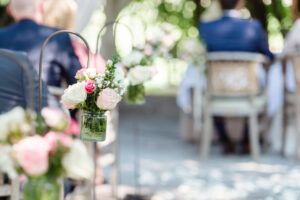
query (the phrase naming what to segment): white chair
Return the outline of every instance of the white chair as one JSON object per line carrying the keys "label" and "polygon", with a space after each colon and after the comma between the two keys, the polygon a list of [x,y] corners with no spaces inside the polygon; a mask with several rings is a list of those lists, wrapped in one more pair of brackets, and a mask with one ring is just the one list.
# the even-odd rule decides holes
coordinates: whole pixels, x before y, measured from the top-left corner
{"label": "white chair", "polygon": [[[254,53],[236,52],[216,52],[207,54],[207,73],[208,87],[205,93],[205,97],[203,106],[204,114],[204,118],[203,135],[201,148],[202,160],[206,160],[210,151],[214,116],[227,117],[248,117],[249,121],[251,153],[254,160],[258,160],[260,155],[259,136],[259,129],[258,115],[262,113],[266,113],[266,108],[267,98],[265,91],[262,91],[258,78],[258,69],[261,64],[267,62],[267,58],[262,55]],[[266,88],[267,84],[263,87]]]}
{"label": "white chair", "polygon": [[10,183],[6,184],[3,183],[3,177],[0,173],[0,197],[10,197],[10,200],[19,200],[20,196],[20,186],[19,179],[17,178],[13,180],[10,181]]}
{"label": "white chair", "polygon": [[299,105],[300,99],[300,56],[299,52],[294,52],[296,53],[290,54],[288,56],[288,61],[289,59],[292,63],[294,75],[294,79],[296,84],[296,90],[293,92],[286,90],[285,89],[284,103],[284,107],[283,128],[282,149],[282,154],[284,154],[284,151],[286,143],[286,135],[288,127],[288,124],[291,119],[291,117],[295,117],[296,130],[297,134],[297,144],[296,155],[298,160],[300,160],[300,134],[300,103]]}

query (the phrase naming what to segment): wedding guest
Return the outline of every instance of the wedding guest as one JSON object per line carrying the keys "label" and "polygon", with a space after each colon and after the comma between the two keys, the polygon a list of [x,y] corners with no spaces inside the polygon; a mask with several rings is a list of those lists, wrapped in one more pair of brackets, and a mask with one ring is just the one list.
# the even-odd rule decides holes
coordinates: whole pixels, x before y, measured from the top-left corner
{"label": "wedding guest", "polygon": [[207,46],[207,51],[211,52],[216,51],[240,51],[261,53],[267,56],[272,60],[274,59],[274,55],[270,51],[268,45],[268,41],[265,33],[260,22],[252,19],[250,20],[241,19],[241,15],[240,11],[244,6],[244,0],[220,0],[221,6],[223,10],[223,17],[213,22],[201,23],[199,25],[200,34]]}
{"label": "wedding guest", "polygon": [[[0,29],[0,48],[23,51],[27,53],[36,70],[38,70],[40,53],[43,43],[49,35],[60,29],[58,29],[49,27],[42,25],[44,12],[42,0],[11,0],[7,10],[14,19],[15,19],[16,23],[8,27]],[[42,73],[43,79],[48,85],[57,86],[61,86],[62,80],[65,79],[68,85],[77,82],[74,77],[76,73],[81,67],[78,58],[75,54],[70,38],[68,34],[60,34],[51,39],[45,49],[43,61],[43,69]]]}
{"label": "wedding guest", "polygon": [[[244,0],[220,0],[220,3],[223,10],[223,18],[210,22],[204,22],[199,24],[200,35],[206,44],[207,50],[208,52],[225,51],[239,51],[260,53],[268,56],[270,60],[274,60],[274,55],[270,52],[266,35],[259,21],[255,20],[246,20],[241,18],[240,10],[244,7]],[[218,130],[219,136],[224,146],[224,152],[234,152],[234,146],[231,142],[226,132],[223,118],[215,118],[215,124]],[[245,128],[245,135],[242,143],[243,143],[244,152],[249,152],[247,132],[247,128]]]}
{"label": "wedding guest", "polygon": [[[30,105],[29,99],[30,89],[34,95],[34,104],[36,111],[38,108],[38,95],[39,83],[37,74],[25,53],[18,52],[0,49],[0,103],[0,113],[4,113],[7,112],[15,107],[20,106],[26,108]],[[43,84],[43,92],[42,94],[43,106],[59,107],[57,103],[53,98],[55,97],[50,98],[47,88]],[[30,84],[27,76],[27,72],[16,60],[22,63],[26,66],[29,73],[32,77],[32,87]]]}
{"label": "wedding guest", "polygon": [[[72,30],[75,25],[75,18],[77,10],[77,3],[73,0],[46,0],[45,3],[44,25],[61,29]],[[77,38],[71,39],[76,55],[77,55],[82,66],[86,66],[88,57],[88,50],[84,43]],[[104,73],[106,65],[105,61],[100,54],[90,53],[90,67],[96,68],[98,73]]]}

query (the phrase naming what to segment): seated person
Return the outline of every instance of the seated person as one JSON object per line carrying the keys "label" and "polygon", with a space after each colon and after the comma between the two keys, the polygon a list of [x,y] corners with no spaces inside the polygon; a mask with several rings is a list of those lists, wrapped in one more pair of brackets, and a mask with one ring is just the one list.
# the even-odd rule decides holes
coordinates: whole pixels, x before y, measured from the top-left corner
{"label": "seated person", "polygon": [[[208,52],[225,51],[230,51],[249,52],[260,53],[266,55],[272,61],[274,60],[274,56],[269,50],[267,38],[265,34],[261,24],[256,20],[249,20],[241,19],[241,16],[239,10],[244,7],[244,0],[220,0],[221,6],[223,10],[223,17],[215,21],[203,23],[199,23],[200,36],[203,40],[206,45]],[[215,124],[218,130],[220,139],[224,146],[224,151],[225,153],[234,151],[234,147],[231,143],[226,133],[224,123],[224,119],[220,118],[215,118]],[[249,151],[248,143],[247,129],[245,129],[245,136],[242,143],[243,153]]]}
{"label": "seated person", "polygon": [[[0,49],[0,103],[0,113],[3,113],[7,112],[16,106],[20,106],[24,108],[27,108],[29,104],[29,98],[30,90],[33,90],[34,94],[34,105],[37,112],[38,106],[38,99],[39,83],[37,74],[32,65],[25,54],[18,52],[9,51],[9,50]],[[43,95],[42,93],[43,106],[57,107],[58,103],[52,97],[52,102],[48,96],[49,94],[46,87],[43,83]],[[17,59],[25,64],[29,68],[29,72],[32,76],[33,84],[31,89],[28,81],[26,71],[15,61],[12,59]]]}
{"label": "seated person", "polygon": [[[26,52],[36,71],[38,72],[40,51],[44,42],[48,36],[60,29],[48,27],[42,25],[44,12],[42,0],[11,0],[7,10],[14,19],[15,19],[16,23],[4,28],[0,29],[0,48]],[[68,34],[59,34],[50,40],[47,46],[46,46],[43,58],[43,65],[42,78],[48,85],[55,86],[61,86],[62,79],[66,80],[68,85],[76,83],[75,75],[77,71],[81,69],[81,66],[72,46],[70,38]]]}
{"label": "seated person", "polygon": [[267,56],[272,60],[274,59],[274,56],[269,50],[267,38],[261,24],[256,20],[249,20],[241,19],[239,10],[243,8],[244,4],[243,0],[220,0],[221,5],[224,13],[223,17],[220,19],[212,22],[204,23],[199,24],[200,35],[206,44],[208,52],[219,51],[239,51],[259,53],[263,54]]}
{"label": "seated person", "polygon": [[[74,29],[75,22],[75,18],[77,10],[77,4],[75,0],[45,0],[44,13],[44,22],[43,24],[50,27],[54,27],[59,29],[70,30]],[[74,48],[74,53],[78,56],[80,64],[83,66],[86,66],[88,57],[88,50],[85,44],[78,38],[72,38],[71,42]],[[90,53],[90,68],[96,68],[97,72],[103,74],[105,70],[106,66],[106,62],[100,54]]]}

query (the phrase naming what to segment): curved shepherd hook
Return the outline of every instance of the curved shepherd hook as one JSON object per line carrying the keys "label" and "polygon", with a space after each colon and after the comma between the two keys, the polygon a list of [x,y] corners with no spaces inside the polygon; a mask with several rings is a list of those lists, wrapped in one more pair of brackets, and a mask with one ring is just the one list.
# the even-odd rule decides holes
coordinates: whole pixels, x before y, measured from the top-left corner
{"label": "curved shepherd hook", "polygon": [[26,62],[24,62],[21,60],[16,56],[12,54],[2,50],[0,50],[0,57],[1,55],[3,56],[18,64],[21,68],[25,71],[29,87],[30,88],[29,91],[28,103],[27,108],[30,108],[33,112],[35,109],[34,91],[35,93],[34,88],[33,77],[31,72],[30,67]]}
{"label": "curved shepherd hook", "polygon": [[100,53],[99,52],[99,45],[102,32],[106,29],[105,28],[115,24],[120,25],[122,25],[128,29],[130,33],[132,39],[132,43],[134,39],[134,35],[131,29],[127,24],[123,23],[118,20],[115,21],[107,22],[100,30],[97,36],[96,49],[96,54]]}
{"label": "curved shepherd hook", "polygon": [[71,31],[66,30],[62,30],[53,33],[47,38],[43,44],[40,54],[39,65],[39,113],[41,112],[42,104],[42,64],[43,54],[46,46],[50,39],[59,34],[66,33],[72,34],[80,38],[85,44],[88,50],[88,56],[86,69],[87,68],[89,67],[90,57],[90,48],[87,41],[79,34]]}

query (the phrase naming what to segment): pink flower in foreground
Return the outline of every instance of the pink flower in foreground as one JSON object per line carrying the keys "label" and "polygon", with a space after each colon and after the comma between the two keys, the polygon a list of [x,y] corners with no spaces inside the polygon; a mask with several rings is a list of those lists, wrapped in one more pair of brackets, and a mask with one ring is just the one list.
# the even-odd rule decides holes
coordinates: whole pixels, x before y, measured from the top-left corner
{"label": "pink flower in foreground", "polygon": [[73,141],[69,136],[62,133],[54,132],[48,132],[44,137],[46,141],[50,147],[50,149],[51,153],[55,153],[57,146],[58,143],[64,147],[70,148],[73,142]]}
{"label": "pink flower in foreground", "polygon": [[68,124],[69,118],[62,110],[53,108],[49,108],[45,107],[47,108],[43,108],[41,113],[43,117],[44,118],[47,125],[48,126],[53,129],[60,131],[62,131],[67,128]]}
{"label": "pink flower in foreground", "polygon": [[122,98],[121,97],[115,90],[108,88],[107,88],[100,92],[96,103],[99,108],[105,110],[110,110],[114,109],[119,101],[121,101]]}
{"label": "pink flower in foreground", "polygon": [[87,69],[83,68],[77,72],[75,76],[76,79],[79,79],[84,77],[86,70]]}
{"label": "pink flower in foreground", "polygon": [[48,159],[50,148],[50,147],[46,140],[40,136],[31,136],[33,137],[28,137],[22,140],[18,143],[13,146],[13,149],[16,155],[17,161],[19,164],[23,169],[29,176],[39,176],[44,174],[48,169],[49,161],[48,163],[49,157]]}
{"label": "pink flower in foreground", "polygon": [[78,136],[80,132],[80,127],[77,121],[72,118],[71,118],[68,128],[63,132],[69,135],[71,135]]}
{"label": "pink flower in foreground", "polygon": [[85,89],[87,93],[88,94],[92,94],[95,89],[96,89],[96,85],[94,80],[85,80]]}

